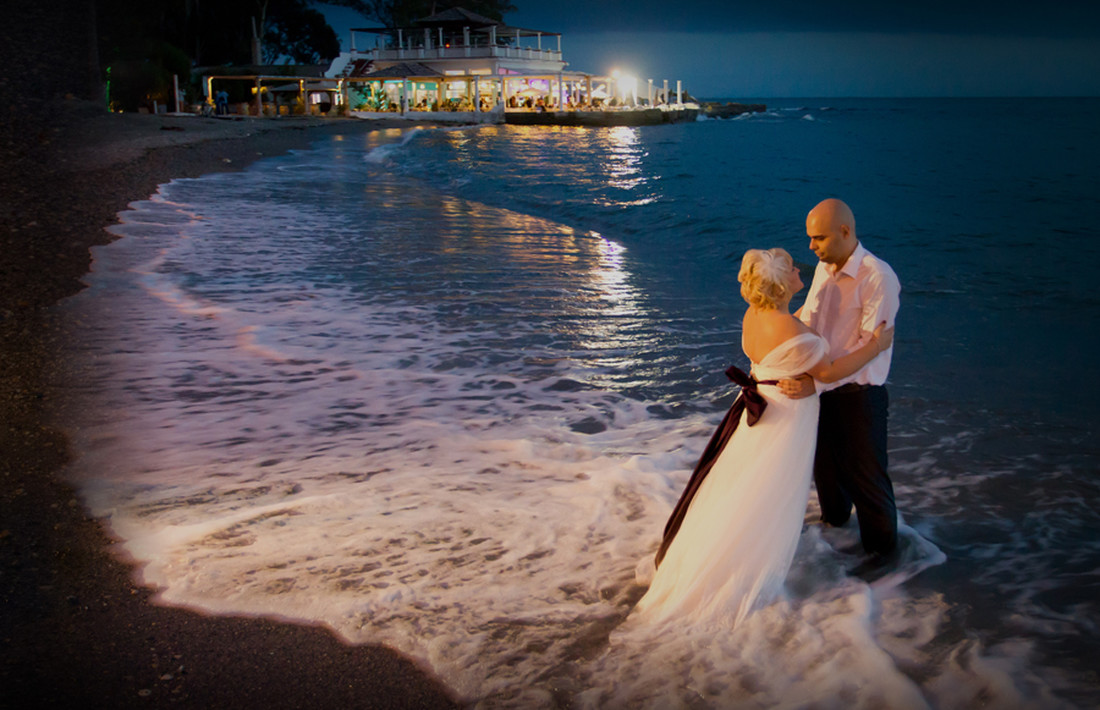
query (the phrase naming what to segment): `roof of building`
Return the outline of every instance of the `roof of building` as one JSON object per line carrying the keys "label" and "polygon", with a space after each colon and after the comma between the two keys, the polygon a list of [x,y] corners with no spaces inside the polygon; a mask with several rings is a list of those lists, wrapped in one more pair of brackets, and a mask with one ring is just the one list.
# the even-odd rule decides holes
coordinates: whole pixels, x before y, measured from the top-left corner
{"label": "roof of building", "polygon": [[444,75],[435,69],[423,64],[415,62],[402,62],[358,76],[365,78],[414,77],[437,77]]}
{"label": "roof of building", "polygon": [[414,21],[415,25],[428,25],[455,24],[473,27],[477,25],[487,26],[504,24],[499,21],[478,14],[461,7],[454,7],[424,18]]}
{"label": "roof of building", "polygon": [[487,33],[494,28],[498,36],[519,35],[529,37],[538,35],[555,36],[561,33],[526,29],[508,25],[504,22],[492,19],[460,7],[454,7],[424,18],[419,19],[414,21],[412,27],[360,28],[353,28],[353,31],[383,34],[393,33],[399,30],[421,30],[426,28],[441,27],[452,29],[468,27],[474,32]]}

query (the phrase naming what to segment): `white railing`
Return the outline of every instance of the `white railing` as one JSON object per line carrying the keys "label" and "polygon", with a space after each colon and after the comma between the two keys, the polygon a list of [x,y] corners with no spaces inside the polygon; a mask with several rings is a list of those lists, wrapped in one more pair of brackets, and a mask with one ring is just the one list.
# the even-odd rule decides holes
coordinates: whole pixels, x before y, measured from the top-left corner
{"label": "white railing", "polygon": [[562,53],[554,50],[519,47],[506,47],[465,46],[461,47],[441,47],[402,49],[379,48],[357,49],[355,54],[378,61],[433,59],[482,58],[493,57],[538,60],[561,61]]}

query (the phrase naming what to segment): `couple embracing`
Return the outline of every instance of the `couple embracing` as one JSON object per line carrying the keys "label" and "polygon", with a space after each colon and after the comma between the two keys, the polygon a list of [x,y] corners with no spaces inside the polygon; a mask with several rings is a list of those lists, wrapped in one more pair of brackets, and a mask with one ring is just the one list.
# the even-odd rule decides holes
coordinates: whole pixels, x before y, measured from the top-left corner
{"label": "couple embracing", "polygon": [[800,535],[811,479],[816,486],[824,523],[839,527],[847,522],[854,506],[868,566],[884,564],[897,545],[897,519],[892,485],[886,471],[887,394],[884,385],[891,361],[894,321],[899,305],[900,284],[891,268],[858,243],[852,210],[838,199],[818,203],[806,218],[810,247],[820,260],[804,305],[792,315],[789,302],[804,286],[789,254],[781,249],[747,251],[737,278],[749,307],[743,321],[742,348],[752,363],[751,376],[731,367],[727,373],[743,390],[708,445],[670,519],[656,557],[657,570],[647,593],[637,604],[636,613],[654,622],[677,617],[735,626],[753,610],[769,603],[780,593]]}

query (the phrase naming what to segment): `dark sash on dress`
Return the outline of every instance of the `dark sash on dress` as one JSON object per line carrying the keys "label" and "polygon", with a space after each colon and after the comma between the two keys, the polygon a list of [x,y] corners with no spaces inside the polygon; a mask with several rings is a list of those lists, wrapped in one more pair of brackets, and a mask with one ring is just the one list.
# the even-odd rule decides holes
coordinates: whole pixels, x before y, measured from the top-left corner
{"label": "dark sash on dress", "polygon": [[758,422],[767,405],[766,401],[756,388],[760,384],[777,384],[779,380],[767,380],[758,382],[749,375],[735,366],[731,366],[726,372],[727,377],[741,387],[741,391],[712,436],[697,464],[685,489],[665,526],[663,539],[656,554],[655,563],[658,567],[679,529],[694,496],[738,426],[743,412],[747,411],[746,420],[747,426],[752,426]]}

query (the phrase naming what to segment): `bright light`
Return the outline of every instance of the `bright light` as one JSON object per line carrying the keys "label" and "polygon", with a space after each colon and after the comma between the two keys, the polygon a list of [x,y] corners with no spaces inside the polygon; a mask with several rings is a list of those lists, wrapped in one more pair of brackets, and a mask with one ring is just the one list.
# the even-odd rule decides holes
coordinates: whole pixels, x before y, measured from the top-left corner
{"label": "bright light", "polygon": [[625,99],[628,96],[634,95],[637,89],[638,84],[638,80],[636,77],[628,75],[623,75],[619,77],[618,76],[616,84],[620,97]]}

